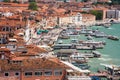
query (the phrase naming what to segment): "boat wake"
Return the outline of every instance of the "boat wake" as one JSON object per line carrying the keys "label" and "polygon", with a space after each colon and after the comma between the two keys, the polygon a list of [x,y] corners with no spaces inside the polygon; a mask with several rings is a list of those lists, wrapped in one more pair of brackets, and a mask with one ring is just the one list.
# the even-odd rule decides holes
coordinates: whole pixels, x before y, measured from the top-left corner
{"label": "boat wake", "polygon": [[99,60],[104,61],[111,61],[113,59],[109,58],[99,58]]}
{"label": "boat wake", "polygon": [[104,57],[109,57],[109,55],[104,55],[106,54],[102,55]]}
{"label": "boat wake", "polygon": [[108,29],[114,29],[110,27],[109,27]]}

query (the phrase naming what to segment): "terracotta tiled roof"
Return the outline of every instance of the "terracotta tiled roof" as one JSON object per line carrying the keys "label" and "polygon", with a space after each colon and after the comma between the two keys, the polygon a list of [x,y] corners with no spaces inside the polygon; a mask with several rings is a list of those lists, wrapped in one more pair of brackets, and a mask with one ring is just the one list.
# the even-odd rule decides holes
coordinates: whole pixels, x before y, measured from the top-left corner
{"label": "terracotta tiled roof", "polygon": [[4,61],[0,61],[1,70],[7,71],[8,70],[22,70],[20,69],[25,70],[30,70],[43,69],[61,69],[70,68],[68,67],[62,63],[60,62],[57,63],[48,59],[42,58],[38,58],[36,59],[31,59],[23,60],[22,64],[10,64],[9,61],[5,60]]}
{"label": "terracotta tiled roof", "polygon": [[61,8],[58,9],[54,7],[52,8],[55,12],[59,13],[63,13],[67,11],[66,10]]}
{"label": "terracotta tiled roof", "polygon": [[5,8],[5,6],[14,7],[28,7],[29,4],[23,4],[11,3],[0,2],[0,5],[4,6]]}
{"label": "terracotta tiled roof", "polygon": [[26,59],[28,59],[28,57],[13,57],[12,60],[15,61],[22,61]]}
{"label": "terracotta tiled roof", "polygon": [[11,51],[7,48],[0,48],[0,51],[6,51],[10,52]]}
{"label": "terracotta tiled roof", "polygon": [[15,27],[19,25],[24,26],[25,26],[25,21],[21,22],[22,21],[12,20],[2,20],[4,21],[0,21],[0,27],[6,26]]}
{"label": "terracotta tiled roof", "polygon": [[90,14],[82,14],[83,17],[94,17],[94,15]]}
{"label": "terracotta tiled roof", "polygon": [[26,47],[28,50],[27,55],[36,55],[42,53],[46,53],[48,51],[43,48],[38,47],[34,45],[26,45]]}

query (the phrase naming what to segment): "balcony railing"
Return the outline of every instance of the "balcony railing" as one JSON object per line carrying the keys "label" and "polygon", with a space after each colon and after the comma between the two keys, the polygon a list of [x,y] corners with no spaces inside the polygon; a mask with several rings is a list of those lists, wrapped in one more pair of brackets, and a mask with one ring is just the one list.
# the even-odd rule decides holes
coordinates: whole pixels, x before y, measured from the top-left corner
{"label": "balcony railing", "polygon": [[90,77],[86,76],[68,76],[68,78],[67,76],[68,80],[92,80]]}

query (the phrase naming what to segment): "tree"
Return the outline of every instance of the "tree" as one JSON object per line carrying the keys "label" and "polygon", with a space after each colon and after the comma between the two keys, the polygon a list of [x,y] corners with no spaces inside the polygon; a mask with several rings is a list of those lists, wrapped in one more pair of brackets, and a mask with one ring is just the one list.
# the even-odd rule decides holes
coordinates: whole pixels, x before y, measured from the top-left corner
{"label": "tree", "polygon": [[102,20],[103,16],[103,12],[101,11],[93,10],[91,11],[90,12],[90,13],[96,16],[96,20]]}
{"label": "tree", "polygon": [[38,7],[36,2],[30,2],[28,9],[33,10],[38,10]]}
{"label": "tree", "polygon": [[10,0],[3,0],[3,2],[10,2]]}
{"label": "tree", "polygon": [[29,2],[35,2],[35,0],[29,0]]}
{"label": "tree", "polygon": [[113,5],[120,4],[120,0],[111,0]]}
{"label": "tree", "polygon": [[84,2],[88,2],[90,0],[83,0]]}
{"label": "tree", "polygon": [[14,0],[13,3],[20,3],[16,0]]}

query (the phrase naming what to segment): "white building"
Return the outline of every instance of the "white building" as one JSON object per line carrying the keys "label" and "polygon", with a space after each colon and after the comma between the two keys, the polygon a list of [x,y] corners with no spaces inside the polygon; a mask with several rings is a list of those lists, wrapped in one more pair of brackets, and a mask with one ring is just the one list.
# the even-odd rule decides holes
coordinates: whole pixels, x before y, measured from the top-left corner
{"label": "white building", "polygon": [[24,34],[24,39],[26,43],[29,42],[29,41],[31,37],[31,32],[30,25],[30,21],[28,19],[28,24],[26,26]]}
{"label": "white building", "polygon": [[59,25],[65,25],[70,23],[74,23],[76,25],[82,25],[82,15],[79,13],[78,13],[75,15],[62,17],[59,17]]}
{"label": "white building", "polygon": [[120,20],[120,11],[118,10],[108,10],[106,13],[106,18],[111,19],[115,19]]}

